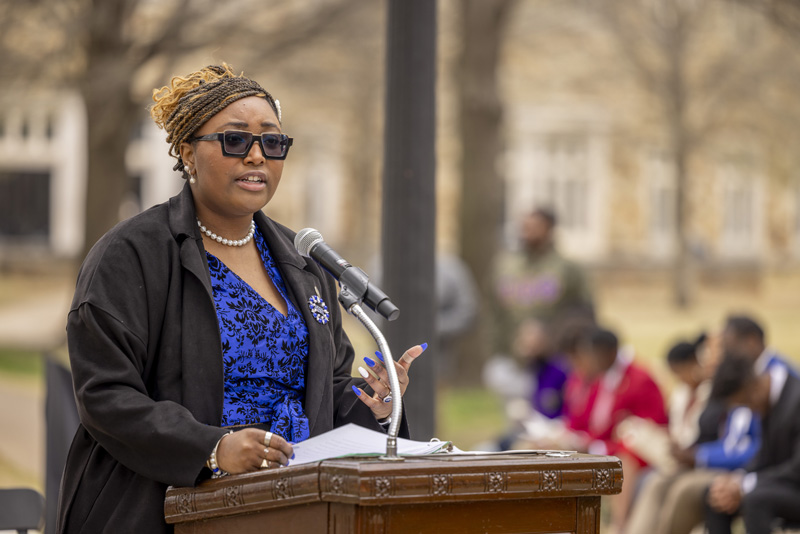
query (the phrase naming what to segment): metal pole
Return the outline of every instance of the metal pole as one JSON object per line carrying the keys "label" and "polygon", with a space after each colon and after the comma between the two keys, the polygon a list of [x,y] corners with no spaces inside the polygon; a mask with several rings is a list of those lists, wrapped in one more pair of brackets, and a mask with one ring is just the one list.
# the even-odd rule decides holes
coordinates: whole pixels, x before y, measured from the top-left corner
{"label": "metal pole", "polygon": [[434,362],[436,351],[435,225],[436,218],[435,177],[435,135],[436,1],[432,0],[390,0],[388,6],[387,41],[387,83],[383,185],[383,223],[382,232],[384,280],[384,288],[402,312],[399,319],[386,325],[386,336],[395,353],[424,342],[430,344],[426,353],[415,361],[410,372],[411,380],[404,401],[412,439],[429,439],[435,433],[436,385]]}

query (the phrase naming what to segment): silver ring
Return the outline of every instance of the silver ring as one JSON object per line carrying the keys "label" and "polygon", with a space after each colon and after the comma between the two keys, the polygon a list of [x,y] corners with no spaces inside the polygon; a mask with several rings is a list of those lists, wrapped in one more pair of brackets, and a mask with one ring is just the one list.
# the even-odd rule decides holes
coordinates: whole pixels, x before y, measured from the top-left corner
{"label": "silver ring", "polygon": [[383,398],[383,402],[385,403],[388,403],[392,401],[392,396],[393,395],[389,394],[387,396]]}
{"label": "silver ring", "polygon": [[264,443],[268,448],[270,445],[273,434],[272,432],[266,430],[264,439]]}

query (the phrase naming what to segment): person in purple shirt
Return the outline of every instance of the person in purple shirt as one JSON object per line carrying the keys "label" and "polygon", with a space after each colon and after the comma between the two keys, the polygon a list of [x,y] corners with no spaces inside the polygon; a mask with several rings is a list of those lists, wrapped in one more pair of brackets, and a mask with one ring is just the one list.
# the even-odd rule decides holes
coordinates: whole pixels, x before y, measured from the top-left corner
{"label": "person in purple shirt", "polygon": [[551,419],[561,416],[563,411],[564,393],[564,388],[568,373],[568,364],[565,357],[558,352],[554,351],[543,323],[535,320],[529,320],[522,323],[518,330],[514,346],[515,356],[523,362],[523,367],[530,381],[530,391],[529,398],[531,406],[534,410]]}

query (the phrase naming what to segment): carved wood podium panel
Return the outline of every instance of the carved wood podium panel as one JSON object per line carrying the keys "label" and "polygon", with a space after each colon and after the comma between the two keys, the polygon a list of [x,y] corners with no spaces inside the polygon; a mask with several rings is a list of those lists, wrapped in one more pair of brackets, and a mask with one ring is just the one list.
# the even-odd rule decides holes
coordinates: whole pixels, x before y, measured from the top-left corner
{"label": "carved wood podium panel", "polygon": [[564,457],[552,457],[533,453],[474,456],[439,455],[407,458],[400,462],[388,462],[372,458],[333,459],[294,467],[268,470],[207,481],[195,488],[168,488],[165,503],[165,516],[168,523],[174,524],[177,534],[234,533],[353,533],[376,534],[430,532],[461,533],[558,533],[597,534],[600,526],[600,496],[619,493],[623,481],[621,463],[614,457],[577,454]]}

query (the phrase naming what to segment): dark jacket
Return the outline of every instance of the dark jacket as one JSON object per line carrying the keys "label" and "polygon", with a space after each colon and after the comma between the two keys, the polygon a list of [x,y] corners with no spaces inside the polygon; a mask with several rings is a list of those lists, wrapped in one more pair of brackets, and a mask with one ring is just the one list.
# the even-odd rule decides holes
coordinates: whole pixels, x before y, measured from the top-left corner
{"label": "dark jacket", "polygon": [[[204,463],[224,430],[220,428],[223,402],[223,375],[221,342],[207,262],[196,220],[191,191],[187,185],[180,194],[114,227],[92,249],[81,268],[67,326],[69,350],[81,423],[69,452],[60,495],[58,532],[130,532],[154,534],[172,531],[163,520],[163,501],[167,485],[191,486],[209,475]],[[309,330],[309,349],[304,406],[312,436],[350,422],[381,431],[372,413],[350,390],[353,383],[370,392],[363,380],[350,378],[354,350],[342,329],[335,281],[313,261],[300,256],[293,247],[293,233],[258,212],[254,218],[284,279],[291,301],[302,312]],[[312,317],[307,300],[318,291],[330,309],[331,319],[325,326]]]}
{"label": "dark jacket", "polygon": [[757,473],[757,487],[779,483],[788,484],[800,489],[800,379],[790,373],[787,378],[778,400],[761,422],[763,431],[761,446],[748,469]]}

